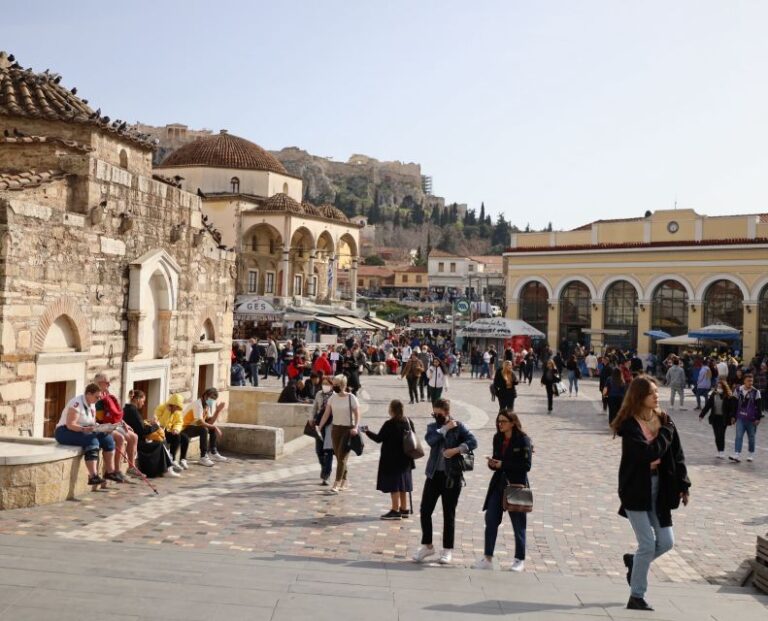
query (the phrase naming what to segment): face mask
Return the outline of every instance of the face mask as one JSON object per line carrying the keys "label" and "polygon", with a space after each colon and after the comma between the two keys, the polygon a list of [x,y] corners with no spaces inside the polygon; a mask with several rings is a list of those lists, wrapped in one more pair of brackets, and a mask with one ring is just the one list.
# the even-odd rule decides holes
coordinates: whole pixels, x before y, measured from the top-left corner
{"label": "face mask", "polygon": [[447,417],[443,415],[438,415],[434,417],[438,425],[443,426],[447,423]]}
{"label": "face mask", "polygon": [[209,411],[213,411],[215,409],[216,405],[216,401],[213,399],[208,399],[206,402],[207,408],[208,406]]}
{"label": "face mask", "polygon": [[325,385],[322,387],[322,391],[326,393],[331,391],[332,389],[332,387],[327,385]]}

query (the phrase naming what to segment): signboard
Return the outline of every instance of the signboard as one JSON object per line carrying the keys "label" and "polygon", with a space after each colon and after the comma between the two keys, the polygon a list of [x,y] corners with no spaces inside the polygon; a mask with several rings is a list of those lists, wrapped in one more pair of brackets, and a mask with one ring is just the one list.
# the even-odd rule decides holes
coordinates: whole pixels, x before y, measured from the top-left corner
{"label": "signboard", "polygon": [[279,321],[283,316],[284,312],[280,309],[276,309],[271,302],[265,298],[257,296],[238,296],[235,303],[234,312],[239,320],[264,321]]}
{"label": "signboard", "polygon": [[463,314],[468,312],[470,308],[469,302],[465,299],[460,299],[455,302],[455,308],[456,312]]}

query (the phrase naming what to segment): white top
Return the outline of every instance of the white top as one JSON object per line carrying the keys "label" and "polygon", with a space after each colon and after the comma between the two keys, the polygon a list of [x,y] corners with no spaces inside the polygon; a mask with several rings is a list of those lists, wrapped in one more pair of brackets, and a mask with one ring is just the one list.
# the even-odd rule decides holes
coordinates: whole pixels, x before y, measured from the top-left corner
{"label": "white top", "polygon": [[412,352],[412,348],[408,345],[407,345],[402,348],[401,352],[401,356],[403,360],[408,360],[411,356]]}
{"label": "white top", "polygon": [[486,351],[486,352],[483,353],[483,362],[487,364],[488,363],[491,361],[491,357],[490,353]]}
{"label": "white top", "polygon": [[69,410],[74,409],[79,413],[75,423],[80,426],[91,426],[96,424],[95,413],[95,404],[88,404],[84,394],[72,398],[65,406],[61,414],[57,427],[66,426]]}
{"label": "white top", "polygon": [[721,361],[717,363],[716,368],[718,373],[718,377],[723,378],[728,378],[728,365],[725,361]]}
{"label": "white top", "polygon": [[444,388],[445,382],[445,375],[441,367],[432,365],[427,369],[428,385],[433,388]]}
{"label": "white top", "polygon": [[359,402],[356,396],[346,392],[338,393],[334,392],[328,402],[333,416],[335,425],[344,426],[354,426],[354,420],[352,412],[359,407]]}
{"label": "white top", "polygon": [[330,361],[338,361],[340,358],[340,356],[338,352],[336,351],[332,351],[329,357]]}
{"label": "white top", "polygon": [[588,368],[592,369],[596,369],[598,365],[598,360],[596,356],[592,354],[591,354],[587,356],[585,361]]}

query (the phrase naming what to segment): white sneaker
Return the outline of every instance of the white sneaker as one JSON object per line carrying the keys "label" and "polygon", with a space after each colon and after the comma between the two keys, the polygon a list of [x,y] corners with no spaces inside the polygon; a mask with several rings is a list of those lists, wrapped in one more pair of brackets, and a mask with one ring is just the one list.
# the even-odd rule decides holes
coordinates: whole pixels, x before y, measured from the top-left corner
{"label": "white sneaker", "polygon": [[185,459],[181,459],[179,463],[180,467],[184,470],[186,470],[189,468],[188,461]]}
{"label": "white sneaker", "polygon": [[198,464],[202,466],[209,467],[210,467],[214,466],[214,462],[207,456],[203,456],[199,461]]}
{"label": "white sneaker", "polygon": [[447,565],[451,563],[452,559],[452,550],[448,550],[444,549],[441,554],[439,559],[439,563],[443,565]]}
{"label": "white sneaker", "polygon": [[515,559],[510,568],[511,571],[519,572],[523,572],[525,564],[523,560]]}
{"label": "white sneaker", "polygon": [[739,453],[734,453],[733,455],[729,456],[729,460],[735,463],[739,463],[741,462],[741,458]]}
{"label": "white sneaker", "polygon": [[482,557],[481,559],[475,562],[472,566],[473,569],[484,570],[493,570],[493,562],[485,557]]}
{"label": "white sneaker", "polygon": [[177,477],[177,478],[181,476],[173,467],[170,467],[166,472],[166,474],[172,477]]}
{"label": "white sneaker", "polygon": [[218,461],[223,462],[228,461],[228,458],[227,458],[219,453],[217,452],[213,452],[215,453],[211,453],[211,455],[212,459]]}
{"label": "white sneaker", "polygon": [[412,557],[415,562],[422,562],[427,558],[437,553],[434,547],[430,548],[426,546],[421,546]]}
{"label": "white sneaker", "polygon": [[717,458],[723,460],[725,459],[725,455],[724,452],[718,452],[717,454]]}
{"label": "white sneaker", "polygon": [[754,453],[749,453],[747,457],[747,461],[750,462],[752,462],[754,459]]}

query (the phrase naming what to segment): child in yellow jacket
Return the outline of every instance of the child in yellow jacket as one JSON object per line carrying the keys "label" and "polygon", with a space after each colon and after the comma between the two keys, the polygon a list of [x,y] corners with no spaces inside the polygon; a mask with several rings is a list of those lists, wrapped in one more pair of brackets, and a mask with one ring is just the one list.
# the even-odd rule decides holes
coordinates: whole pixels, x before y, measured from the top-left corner
{"label": "child in yellow jacket", "polygon": [[[181,433],[183,426],[183,419],[182,412],[184,403],[181,394],[172,394],[166,402],[160,405],[155,409],[154,416],[160,427],[150,438],[167,442],[173,461],[174,466],[184,469],[188,468],[186,457],[189,443],[188,437]],[[181,446],[181,459],[177,462],[176,455]]]}

